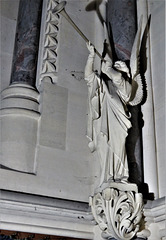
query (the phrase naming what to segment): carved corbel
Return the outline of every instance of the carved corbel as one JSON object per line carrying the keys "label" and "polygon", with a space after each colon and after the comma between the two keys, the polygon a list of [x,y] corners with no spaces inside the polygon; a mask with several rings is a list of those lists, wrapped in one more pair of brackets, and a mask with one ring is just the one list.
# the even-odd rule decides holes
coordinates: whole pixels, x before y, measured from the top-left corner
{"label": "carved corbel", "polygon": [[138,192],[136,184],[112,183],[110,185],[103,189],[95,193],[93,197],[90,197],[90,204],[94,218],[100,228],[102,232],[102,237],[106,239],[114,238],[120,240],[127,240],[131,239],[138,234],[142,237],[146,239],[149,234],[150,233],[146,231],[140,232],[140,223],[143,216],[143,203],[142,194]]}

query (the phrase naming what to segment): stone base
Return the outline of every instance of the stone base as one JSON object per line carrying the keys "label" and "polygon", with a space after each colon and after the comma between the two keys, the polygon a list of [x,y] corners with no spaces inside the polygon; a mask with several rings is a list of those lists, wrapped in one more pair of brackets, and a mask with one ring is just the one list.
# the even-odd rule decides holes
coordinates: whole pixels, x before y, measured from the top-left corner
{"label": "stone base", "polygon": [[38,121],[40,116],[39,112],[39,94],[36,89],[26,84],[14,84],[5,89],[1,94],[1,107],[0,111],[1,131],[1,154],[0,163],[1,167],[9,168],[13,170],[36,174],[36,152],[38,129]]}

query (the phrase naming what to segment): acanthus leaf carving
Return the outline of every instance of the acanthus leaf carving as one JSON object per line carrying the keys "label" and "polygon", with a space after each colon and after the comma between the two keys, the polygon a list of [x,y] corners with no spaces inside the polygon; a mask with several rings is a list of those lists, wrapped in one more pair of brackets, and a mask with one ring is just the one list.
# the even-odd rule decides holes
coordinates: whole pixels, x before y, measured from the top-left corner
{"label": "acanthus leaf carving", "polygon": [[99,226],[102,231],[102,236],[107,239],[110,237],[113,237],[120,240],[130,240],[136,235],[139,230],[140,225],[140,221],[142,217],[143,203],[142,198],[142,194],[136,192],[132,190],[134,189],[128,190],[123,190],[126,184],[120,184],[120,188],[118,190],[118,185],[112,186],[106,188],[100,192],[96,193],[93,197],[90,197],[90,204],[92,211],[94,217]]}

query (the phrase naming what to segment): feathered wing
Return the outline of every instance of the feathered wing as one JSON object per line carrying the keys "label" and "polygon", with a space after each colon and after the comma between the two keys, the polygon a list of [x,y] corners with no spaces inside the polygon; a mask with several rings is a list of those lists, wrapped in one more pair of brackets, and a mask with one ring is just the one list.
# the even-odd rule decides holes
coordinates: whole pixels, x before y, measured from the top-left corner
{"label": "feathered wing", "polygon": [[105,22],[103,23],[104,33],[104,43],[103,56],[105,59],[106,60],[113,63],[113,59],[112,48],[110,42],[110,40],[108,30]]}
{"label": "feathered wing", "polygon": [[129,103],[131,106],[135,106],[141,103],[143,99],[144,95],[144,89],[141,76],[140,74],[137,74],[133,80],[132,78],[132,91],[131,96],[129,102]]}
{"label": "feathered wing", "polygon": [[137,32],[132,49],[131,53],[130,64],[131,73],[132,83],[132,92],[131,97],[129,101],[129,104],[133,106],[138,105],[142,101],[144,93],[142,79],[141,80],[140,69],[140,52],[141,40],[142,26],[142,22],[143,16],[141,16],[139,26]]}
{"label": "feathered wing", "polygon": [[139,57],[141,42],[142,25],[143,14],[140,19],[139,25],[135,38],[132,49],[131,54],[130,60],[130,64],[132,79],[134,79],[134,78],[139,72]]}

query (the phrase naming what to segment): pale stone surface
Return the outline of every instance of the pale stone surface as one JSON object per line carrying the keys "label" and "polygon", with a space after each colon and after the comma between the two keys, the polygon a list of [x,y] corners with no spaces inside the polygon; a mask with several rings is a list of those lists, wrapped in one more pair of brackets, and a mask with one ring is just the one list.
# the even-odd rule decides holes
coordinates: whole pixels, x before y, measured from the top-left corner
{"label": "pale stone surface", "polygon": [[66,146],[66,125],[67,119],[66,121],[67,116],[68,96],[68,91],[66,88],[60,87],[51,83],[52,82],[44,82],[43,85],[44,85],[42,90],[41,88],[41,94],[42,106],[41,110],[40,129],[40,133],[39,144],[43,146],[47,146],[48,147],[61,149],[65,150]]}
{"label": "pale stone surface", "polygon": [[[87,146],[86,133],[86,122],[87,88],[83,79],[83,75],[85,63],[88,52],[85,43],[65,19],[60,18],[58,42],[58,55],[56,66],[58,71],[57,84],[52,84],[51,81],[43,81],[42,85],[38,84],[38,88],[41,92],[40,105],[41,103],[41,119],[39,120],[40,130],[38,134],[39,140],[39,144],[37,148],[37,176],[24,174],[2,169],[0,169],[0,173],[3,179],[0,184],[1,187],[12,190],[33,193],[41,195],[78,200],[88,202],[88,198],[94,190],[92,186],[95,182],[97,169]],[[79,26],[92,41],[95,37],[94,33],[95,17],[95,13],[91,14],[85,11],[86,1],[69,1],[67,5],[68,11],[72,16],[75,9],[74,21],[78,22]],[[25,126],[23,131],[32,131]],[[49,1],[54,6],[55,1]],[[41,29],[43,34],[46,32]],[[45,27],[45,23],[41,26]]]}
{"label": "pale stone surface", "polygon": [[[67,20],[61,17],[60,26],[59,41],[59,45],[57,53],[59,56],[57,64],[58,64],[58,85],[65,87],[75,92],[83,94],[87,97],[86,85],[84,81],[84,68],[86,61],[88,53],[85,42],[78,34],[75,30],[67,21]],[[71,18],[75,22],[85,35],[89,38],[91,42],[94,42],[95,36],[98,38],[97,30],[95,24],[95,12],[90,13],[85,11],[86,6],[89,2],[81,1],[74,1],[70,0],[66,6],[66,10]]]}
{"label": "pale stone surface", "polygon": [[[36,151],[35,147],[36,145],[37,139],[37,135],[38,119],[34,119],[30,118],[25,115],[21,116],[21,113],[17,114],[16,113],[10,114],[10,113],[5,116],[1,116],[1,123],[3,127],[1,133],[1,159],[0,164],[11,169],[13,169],[19,171],[31,173],[35,173],[36,171],[35,157]],[[29,133],[27,136],[27,132],[22,132],[20,129],[20,125],[24,128],[26,128]],[[32,129],[36,134],[31,134]],[[2,115],[4,114],[1,111]]]}
{"label": "pale stone surface", "polygon": [[0,225],[0,229],[27,232],[32,233],[36,233],[67,237],[79,238],[88,239],[93,239],[93,230],[94,224],[92,216],[86,203],[82,203],[71,201],[67,201],[60,199],[49,198],[32,195],[21,194],[14,192],[0,191],[0,210],[1,214]]}
{"label": "pale stone surface", "polygon": [[[166,220],[165,203],[165,197],[166,193],[165,190],[166,186],[165,181],[165,115],[165,81],[164,83],[165,73],[164,41],[165,42],[164,36],[165,28],[164,30],[165,1],[143,1],[139,0],[137,3],[138,9],[138,16],[142,14],[146,17],[147,15],[152,14],[150,29],[150,38],[148,46],[148,54],[149,58],[148,65],[148,70],[146,75],[148,90],[148,96],[147,101],[143,107],[144,124],[143,133],[144,167],[144,178],[149,187],[149,191],[153,193],[156,200],[148,202],[144,209],[145,221],[147,226],[151,233],[150,237],[147,239],[154,240],[158,239],[160,240],[166,238],[166,233],[165,226]],[[158,198],[159,196],[164,198]]]}
{"label": "pale stone surface", "polygon": [[127,184],[115,183],[115,189],[113,185],[97,193],[92,197],[90,199],[90,205],[92,209],[92,213],[98,225],[102,231],[102,235],[105,239],[109,239],[113,238],[122,240],[124,239],[128,240],[133,238],[139,230],[139,223],[142,217],[142,204],[143,206],[142,198],[142,194],[137,192],[133,191],[133,184]]}
{"label": "pale stone surface", "polygon": [[[155,129],[154,116],[153,99],[152,88],[151,69],[150,48],[150,42],[148,37],[147,46],[147,56],[149,56],[147,60],[147,70],[145,76],[147,84],[148,94],[146,102],[142,107],[143,118],[144,122],[143,131],[143,154],[144,176],[144,182],[148,184],[149,190],[151,193],[152,191],[157,199],[158,195],[158,185],[157,166],[156,151],[154,145],[155,147]],[[143,16],[143,25],[145,26],[147,20],[149,16],[148,17],[147,1],[138,0],[137,3],[137,8],[138,18],[139,20],[142,14]]]}
{"label": "pale stone surface", "polygon": [[94,240],[103,240],[104,238],[103,239],[101,235],[102,233],[102,232],[100,228],[97,226],[99,225],[95,226],[93,232],[94,230]]}
{"label": "pale stone surface", "polygon": [[148,240],[162,240],[166,238],[166,200],[165,196],[154,201],[148,201],[144,209],[145,223],[148,229],[150,230],[151,234]]}
{"label": "pale stone surface", "polygon": [[165,33],[164,25],[165,5],[165,1],[161,0],[162,1],[147,1],[137,0],[137,7],[138,17],[143,14],[145,20],[152,13],[150,28],[150,39],[147,46],[148,48],[147,53],[148,58],[146,78],[148,93],[147,100],[142,108],[143,112],[144,125],[143,130],[143,142],[144,164],[144,179],[149,187],[149,191],[154,193],[155,199],[166,195],[165,174],[165,110],[165,58],[164,53]]}
{"label": "pale stone surface", "polygon": [[[67,142],[66,148],[67,150],[77,152],[84,152],[87,156],[87,158],[89,158],[88,153],[89,153],[89,149],[87,148],[86,129],[86,121],[87,101],[86,94],[82,93],[83,94],[70,90],[69,89],[68,96],[68,119],[66,133],[66,144]],[[80,142],[81,140],[82,144],[80,146]],[[77,141],[79,137],[80,141]]]}
{"label": "pale stone surface", "polygon": [[152,15],[151,30],[151,53],[152,75],[153,96],[155,123],[156,144],[157,158],[157,167],[159,182],[159,197],[166,196],[165,172],[166,167],[165,154],[166,135],[165,132],[165,120],[166,122],[165,115],[165,21],[164,23],[165,15],[165,0],[157,1],[153,1],[151,0],[148,5],[149,5],[149,11]]}
{"label": "pale stone surface", "polygon": [[38,131],[38,120],[40,116],[39,112],[39,105],[38,101],[39,95],[33,87],[23,84],[13,84],[8,87],[1,92],[0,120],[1,132],[1,143],[0,156],[1,154],[0,162],[1,166],[14,170],[29,173],[36,174],[36,150]]}
{"label": "pale stone surface", "polygon": [[[37,176],[33,175],[20,173],[13,171],[8,171],[4,169],[0,169],[1,177],[2,179],[0,185],[1,188],[20,192],[24,192],[41,195],[48,196],[56,197],[64,199],[69,199],[79,201],[88,202],[88,197],[92,194],[93,190],[92,187],[95,179],[92,175],[93,171],[92,164],[94,164],[94,160],[87,160],[87,155],[84,153],[80,153],[80,157],[78,159],[78,153],[66,152],[61,150],[44,147],[39,147],[37,155]],[[8,181],[5,181],[7,177]]]}

